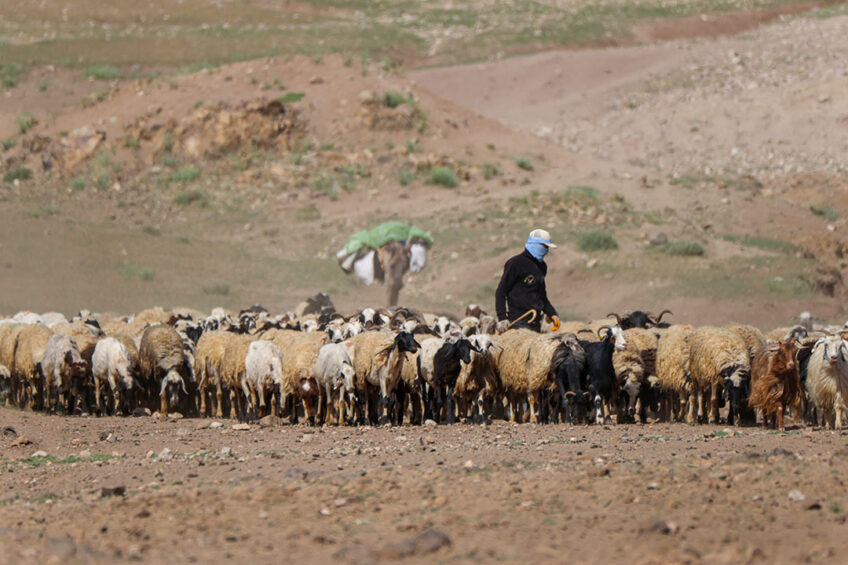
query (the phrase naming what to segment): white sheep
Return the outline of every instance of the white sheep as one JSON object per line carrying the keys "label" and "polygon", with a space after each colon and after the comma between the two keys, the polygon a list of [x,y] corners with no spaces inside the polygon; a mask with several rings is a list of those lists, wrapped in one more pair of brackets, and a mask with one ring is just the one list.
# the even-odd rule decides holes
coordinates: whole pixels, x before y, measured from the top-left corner
{"label": "white sheep", "polygon": [[[103,414],[101,402],[101,389],[104,384],[108,383],[113,398],[113,411],[117,412],[122,406],[122,395],[127,401],[139,388],[139,382],[133,377],[134,365],[134,354],[124,343],[113,337],[107,337],[97,342],[92,357],[92,370],[96,405],[99,413]],[[131,408],[134,402],[127,402],[127,407]]]}
{"label": "white sheep", "polygon": [[318,385],[321,396],[319,400],[318,411],[324,421],[328,421],[328,417],[331,407],[335,410],[334,418],[337,425],[341,425],[344,421],[345,394],[352,407],[356,403],[355,372],[350,353],[350,346],[345,343],[331,343],[321,347],[314,368],[313,374]]}
{"label": "white sheep", "polygon": [[845,401],[848,397],[848,360],[846,356],[848,352],[848,344],[838,335],[826,337],[816,342],[808,363],[807,370],[806,388],[808,400],[817,410],[824,419],[825,426],[840,429],[845,418]]}
{"label": "white sheep", "polygon": [[245,360],[245,377],[242,383],[242,388],[248,401],[253,408],[257,409],[257,396],[258,398],[258,408],[260,417],[264,416],[267,411],[266,397],[268,393],[279,390],[283,385],[283,373],[282,369],[283,355],[279,347],[270,341],[260,340],[250,343]]}
{"label": "white sheep", "polygon": [[[41,360],[41,367],[45,383],[45,391],[47,395],[47,408],[52,410],[56,406],[66,408],[68,413],[73,413],[75,401],[83,392],[84,385],[83,380],[87,372],[88,365],[83,359],[76,343],[69,335],[58,333],[51,336]],[[70,396],[66,406],[65,397],[69,392]]]}

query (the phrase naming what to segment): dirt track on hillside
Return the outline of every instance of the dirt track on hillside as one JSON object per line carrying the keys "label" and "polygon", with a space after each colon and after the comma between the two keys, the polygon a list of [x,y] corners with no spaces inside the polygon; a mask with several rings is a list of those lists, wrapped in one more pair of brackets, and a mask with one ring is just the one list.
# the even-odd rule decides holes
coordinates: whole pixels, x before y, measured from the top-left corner
{"label": "dirt track on hillside", "polygon": [[[848,545],[845,533],[848,504],[844,480],[848,457],[844,432],[798,429],[780,434],[759,429],[667,424],[594,427],[515,425],[499,422],[489,426],[361,428],[258,427],[241,431],[206,420],[159,421],[152,418],[111,418],[53,417],[0,408],[2,424],[16,429],[0,437],[0,555],[14,563],[197,562],[252,558],[314,563],[433,562],[441,563],[520,562],[746,563],[841,563]],[[30,457],[41,449],[51,458]],[[23,437],[33,443],[14,447]]]}

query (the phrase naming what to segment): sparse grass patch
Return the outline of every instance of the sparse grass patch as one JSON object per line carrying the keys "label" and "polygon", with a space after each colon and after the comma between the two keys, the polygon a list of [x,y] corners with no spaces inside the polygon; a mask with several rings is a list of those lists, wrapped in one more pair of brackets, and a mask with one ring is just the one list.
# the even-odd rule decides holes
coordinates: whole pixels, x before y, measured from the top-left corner
{"label": "sparse grass patch", "polygon": [[297,102],[301,100],[306,96],[305,93],[297,92],[289,92],[284,95],[278,98],[279,102],[284,104]]}
{"label": "sparse grass patch", "polygon": [[590,186],[576,185],[570,185],[565,192],[565,196],[574,200],[583,205],[590,205],[595,203],[598,199],[599,191],[595,188]]}
{"label": "sparse grass patch", "polygon": [[51,203],[35,208],[31,208],[24,211],[25,215],[31,218],[40,218],[52,216],[60,213],[57,207]]}
{"label": "sparse grass patch", "polygon": [[4,176],[4,181],[8,183],[12,183],[16,180],[27,180],[32,178],[32,172],[29,168],[23,167],[16,167],[6,172]]}
{"label": "sparse grass patch", "polygon": [[177,167],[178,163],[177,157],[172,154],[165,154],[160,158],[161,164],[165,166],[173,169]]}
{"label": "sparse grass patch", "polygon": [[141,229],[143,233],[154,236],[161,236],[162,233],[160,228],[157,227],[150,224],[144,224]]}
{"label": "sparse grass patch", "polygon": [[132,264],[124,264],[119,267],[118,271],[121,277],[127,280],[137,278],[142,281],[152,281],[155,276],[155,269],[152,267],[140,266]]}
{"label": "sparse grass patch", "polygon": [[691,189],[703,183],[715,183],[719,181],[715,177],[701,173],[696,171],[692,171],[684,174],[675,176],[670,179],[669,182],[672,186],[680,186],[687,189]]}
{"label": "sparse grass patch", "polygon": [[813,293],[813,289],[809,282],[799,276],[788,278],[789,279],[779,276],[768,278],[765,284],[767,289],[773,293],[790,296],[804,296]]}
{"label": "sparse grass patch", "polygon": [[321,213],[313,203],[309,205],[301,208],[296,211],[295,216],[296,220],[302,222],[313,221],[321,218]]}
{"label": "sparse grass patch", "polygon": [[593,251],[612,250],[618,248],[618,244],[614,236],[610,233],[604,230],[590,230],[580,235],[578,239],[578,245],[581,250],[586,251]]}
{"label": "sparse grass patch", "polygon": [[133,136],[128,134],[124,137],[123,144],[125,148],[129,148],[138,151],[140,148],[140,143],[138,139]]}
{"label": "sparse grass patch", "polygon": [[99,175],[95,178],[94,183],[95,187],[101,190],[104,190],[108,188],[111,182],[111,176],[109,172],[104,172]]}
{"label": "sparse grass patch", "polygon": [[678,240],[676,241],[671,241],[663,245],[657,246],[663,253],[674,256],[702,256],[706,253],[703,247],[699,242],[688,240]]}
{"label": "sparse grass patch", "polygon": [[230,287],[227,283],[219,281],[215,281],[206,283],[201,286],[202,290],[205,294],[212,295],[225,296],[230,293]]}
{"label": "sparse grass patch", "polygon": [[459,182],[458,176],[454,170],[448,167],[440,166],[430,168],[429,177],[429,182],[446,188],[453,188],[457,186]]}
{"label": "sparse grass patch", "polygon": [[21,67],[16,64],[7,64],[5,65],[0,65],[0,84],[6,88],[14,88],[19,82],[22,71]]}
{"label": "sparse grass patch", "polygon": [[422,150],[419,142],[415,140],[406,140],[406,148],[408,153],[418,153]]}
{"label": "sparse grass patch", "polygon": [[86,68],[86,76],[99,80],[114,80],[120,78],[121,74],[119,70],[115,67],[110,65],[91,65]]}
{"label": "sparse grass patch", "polygon": [[485,180],[490,180],[495,177],[500,175],[501,171],[500,167],[496,164],[488,163],[484,163],[481,168],[483,176]]}
{"label": "sparse grass patch", "polygon": [[530,158],[520,156],[515,158],[515,162],[517,166],[521,169],[529,171],[533,171],[534,167],[532,162]]}
{"label": "sparse grass patch", "polygon": [[395,108],[403,104],[415,105],[415,99],[411,94],[408,96],[396,91],[390,91],[385,93],[384,100],[385,105],[390,108]]}
{"label": "sparse grass patch", "polygon": [[726,234],[721,236],[724,240],[746,246],[770,251],[791,254],[799,250],[798,246],[788,242],[772,239],[766,237],[756,236]]}
{"label": "sparse grass patch", "polygon": [[37,123],[35,117],[30,112],[22,111],[17,114],[16,119],[18,127],[19,133],[22,135],[26,134],[33,126]]}
{"label": "sparse grass patch", "polygon": [[195,166],[186,166],[172,172],[168,177],[168,182],[190,182],[198,179],[201,174],[201,170]]}
{"label": "sparse grass patch", "polygon": [[829,221],[834,221],[839,218],[839,213],[832,205],[820,206],[816,206],[810,203],[810,209],[812,213],[818,216],[822,216]]}
{"label": "sparse grass patch", "polygon": [[413,169],[405,169],[397,172],[397,179],[401,186],[407,186],[413,182],[416,179],[417,175],[416,171]]}
{"label": "sparse grass patch", "polygon": [[0,148],[1,146],[4,151],[7,151],[12,148],[16,145],[16,140],[12,138],[5,138],[1,140],[0,141]]}
{"label": "sparse grass patch", "polygon": [[69,182],[69,187],[75,191],[79,191],[84,189],[88,181],[83,177],[79,176],[72,178]]}
{"label": "sparse grass patch", "polygon": [[49,86],[49,81],[45,79],[42,80],[37,83],[37,89],[41,92],[45,92],[48,90]]}
{"label": "sparse grass patch", "polygon": [[198,189],[188,190],[179,192],[174,198],[174,202],[179,205],[189,205],[198,202],[203,204],[208,202],[208,197],[205,191]]}
{"label": "sparse grass patch", "polygon": [[339,195],[339,187],[331,177],[320,176],[310,179],[310,188],[315,192],[326,194],[332,200],[337,200]]}

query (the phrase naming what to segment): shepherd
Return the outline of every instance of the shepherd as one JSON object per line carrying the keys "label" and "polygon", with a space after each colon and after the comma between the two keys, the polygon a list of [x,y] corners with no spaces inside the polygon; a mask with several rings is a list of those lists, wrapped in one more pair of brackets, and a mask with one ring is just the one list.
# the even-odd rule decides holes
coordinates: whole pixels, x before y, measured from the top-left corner
{"label": "shepherd", "polygon": [[530,233],[523,251],[506,262],[495,296],[498,321],[497,328],[498,333],[502,333],[509,328],[528,328],[537,332],[541,331],[542,312],[550,318],[554,331],[559,330],[560,320],[556,310],[547,298],[545,279],[548,265],[543,261],[549,250],[557,247],[551,240],[549,232],[543,229],[534,229]]}

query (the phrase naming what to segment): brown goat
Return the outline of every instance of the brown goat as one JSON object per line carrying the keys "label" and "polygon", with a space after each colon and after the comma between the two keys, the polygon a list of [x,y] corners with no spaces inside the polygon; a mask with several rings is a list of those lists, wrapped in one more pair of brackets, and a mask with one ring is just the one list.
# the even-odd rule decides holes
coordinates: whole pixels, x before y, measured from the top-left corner
{"label": "brown goat", "polygon": [[794,340],[786,340],[760,350],[754,359],[752,366],[751,379],[751,394],[749,400],[749,407],[762,411],[764,426],[775,425],[775,418],[777,429],[784,430],[784,415],[787,405],[794,405],[799,397],[801,389],[799,366],[795,359],[799,348]]}

